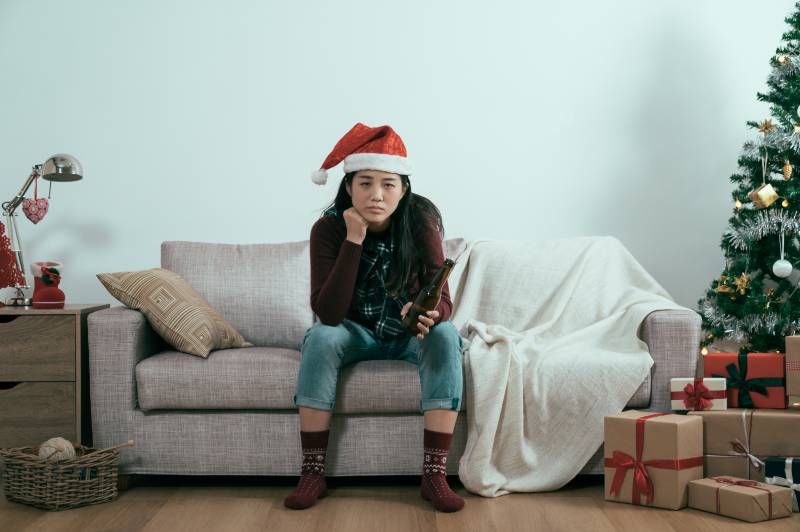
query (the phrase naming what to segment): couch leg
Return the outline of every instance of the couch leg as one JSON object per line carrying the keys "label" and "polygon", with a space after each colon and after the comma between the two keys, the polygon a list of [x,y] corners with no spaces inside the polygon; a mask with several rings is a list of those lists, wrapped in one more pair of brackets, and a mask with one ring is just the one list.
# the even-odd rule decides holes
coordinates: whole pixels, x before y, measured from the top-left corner
{"label": "couch leg", "polygon": [[133,478],[133,474],[119,474],[117,480],[117,487],[118,491],[124,491],[130,488]]}

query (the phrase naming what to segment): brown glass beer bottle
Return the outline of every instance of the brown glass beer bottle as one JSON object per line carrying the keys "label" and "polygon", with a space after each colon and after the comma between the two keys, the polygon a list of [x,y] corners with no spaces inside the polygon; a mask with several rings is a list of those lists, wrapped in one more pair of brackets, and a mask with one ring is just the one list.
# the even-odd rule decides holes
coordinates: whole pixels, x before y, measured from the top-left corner
{"label": "brown glass beer bottle", "polygon": [[454,266],[454,261],[446,258],[443,264],[429,285],[421,290],[402,322],[403,329],[409,334],[415,336],[421,332],[418,327],[420,315],[427,316],[426,312],[434,310],[440,301],[443,287]]}

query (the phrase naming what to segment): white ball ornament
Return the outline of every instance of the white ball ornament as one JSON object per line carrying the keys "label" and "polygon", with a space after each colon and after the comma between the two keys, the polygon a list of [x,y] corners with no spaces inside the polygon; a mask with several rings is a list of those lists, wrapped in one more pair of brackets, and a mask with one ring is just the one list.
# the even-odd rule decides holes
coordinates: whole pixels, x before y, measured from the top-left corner
{"label": "white ball ornament", "polygon": [[775,262],[773,266],[773,273],[777,276],[783,278],[788,277],[791,273],[793,268],[791,262],[782,259]]}

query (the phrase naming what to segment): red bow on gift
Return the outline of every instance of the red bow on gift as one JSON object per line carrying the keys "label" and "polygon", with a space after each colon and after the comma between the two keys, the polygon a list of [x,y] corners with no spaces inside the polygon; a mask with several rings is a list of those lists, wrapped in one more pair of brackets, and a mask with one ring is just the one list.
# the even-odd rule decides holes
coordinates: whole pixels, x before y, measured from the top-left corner
{"label": "red bow on gift", "polygon": [[614,451],[612,460],[617,468],[617,472],[612,483],[611,494],[618,493],[624,478],[625,471],[630,468],[634,468],[633,496],[632,501],[635,504],[640,504],[640,494],[647,494],[646,504],[650,504],[652,499],[653,487],[651,478],[645,467],[659,461],[653,461],[643,462],[635,460],[630,455],[618,451]]}
{"label": "red bow on gift", "polygon": [[636,459],[625,453],[618,451],[613,451],[613,458],[605,458],[604,465],[609,468],[616,468],[610,491],[610,494],[619,497],[619,492],[628,469],[634,468],[634,476],[632,490],[632,503],[639,506],[641,493],[647,495],[646,504],[651,504],[653,496],[653,484],[646,467],[670,470],[682,470],[703,466],[703,456],[686,459],[674,460],[657,460],[641,461],[644,443],[645,421],[655,417],[664,416],[670,414],[652,414],[636,419]]}
{"label": "red bow on gift", "polygon": [[695,387],[691,383],[687,384],[683,391],[688,395],[683,401],[684,405],[688,408],[694,407],[695,410],[703,410],[713,405],[713,397],[709,389],[703,382],[698,382]]}
{"label": "red bow on gift", "polygon": [[60,275],[57,274],[51,271],[46,267],[41,267],[42,274],[43,278],[46,276],[48,276],[50,280],[54,283],[59,283],[61,279]]}

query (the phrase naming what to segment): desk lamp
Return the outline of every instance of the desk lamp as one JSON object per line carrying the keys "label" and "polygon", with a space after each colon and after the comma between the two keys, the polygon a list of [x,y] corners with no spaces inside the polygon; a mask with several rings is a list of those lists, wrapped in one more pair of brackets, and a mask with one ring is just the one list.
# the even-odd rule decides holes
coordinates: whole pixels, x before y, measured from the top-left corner
{"label": "desk lamp", "polygon": [[74,157],[64,154],[57,154],[50,157],[42,164],[34,166],[18,195],[8,202],[2,204],[3,215],[5,216],[11,250],[15,255],[17,268],[21,271],[25,284],[15,283],[16,295],[6,299],[6,306],[32,306],[32,300],[24,296],[22,289],[28,289],[26,270],[18,228],[14,218],[18,215],[14,212],[23,202],[25,194],[36,178],[40,176],[44,179],[53,182],[65,182],[81,180],[83,176],[82,166]]}

